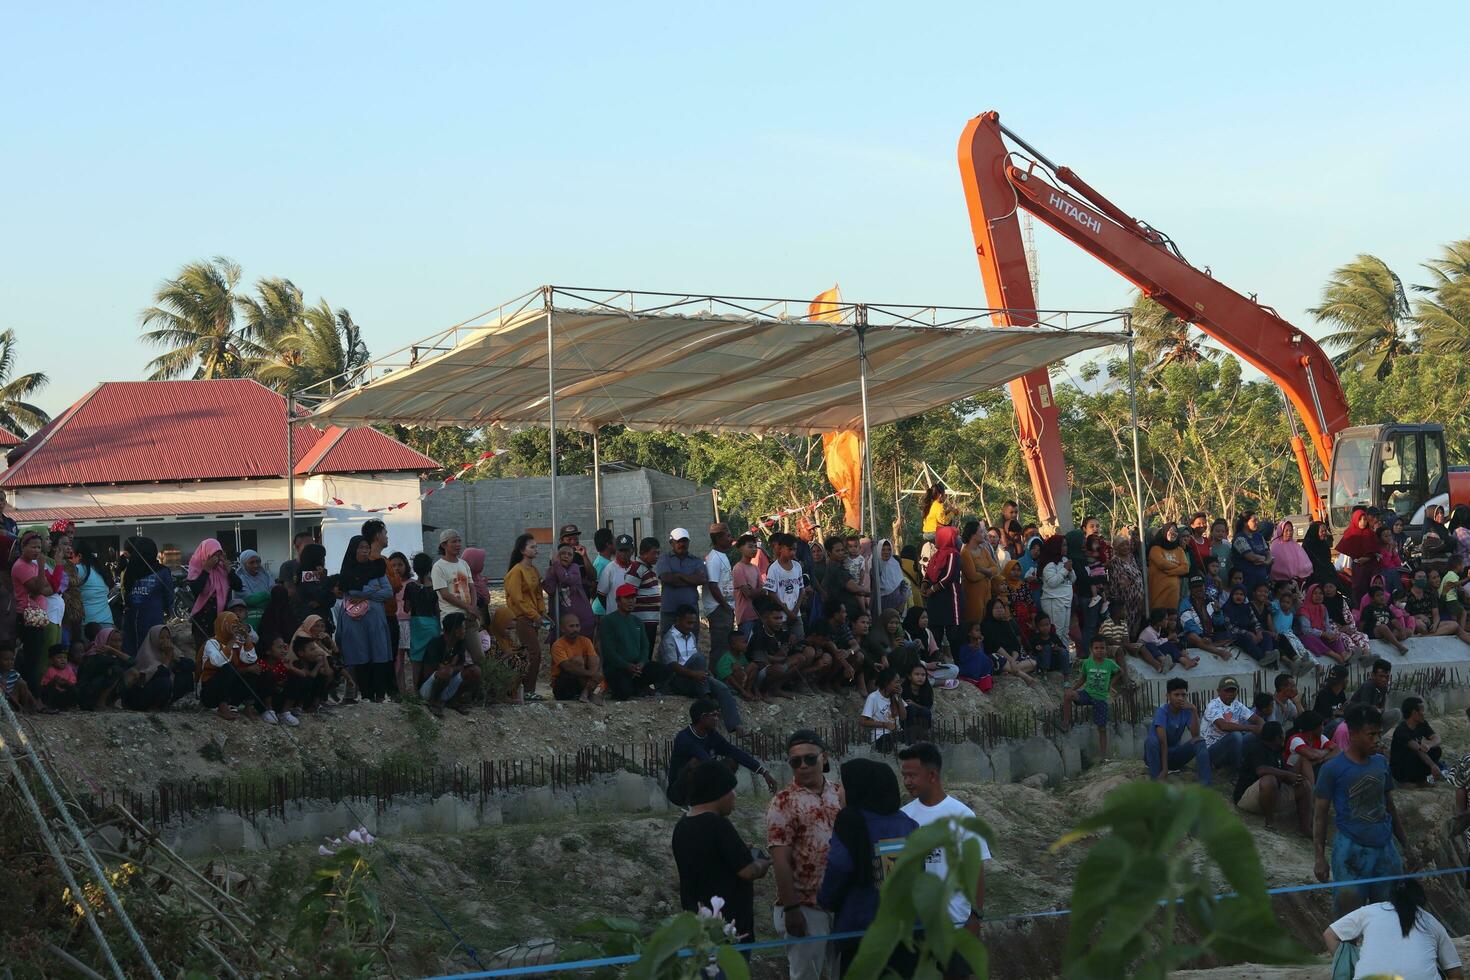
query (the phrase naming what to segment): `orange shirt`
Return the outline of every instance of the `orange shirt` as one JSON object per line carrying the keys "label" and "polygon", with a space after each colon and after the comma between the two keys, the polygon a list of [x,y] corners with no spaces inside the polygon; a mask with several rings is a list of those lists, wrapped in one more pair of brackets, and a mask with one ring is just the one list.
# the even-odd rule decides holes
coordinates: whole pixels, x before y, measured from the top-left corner
{"label": "orange shirt", "polygon": [[595,656],[596,652],[594,646],[588,637],[579,635],[574,641],[565,637],[559,638],[551,647],[551,665],[550,676],[553,683],[556,681],[561,671],[561,664],[569,658]]}

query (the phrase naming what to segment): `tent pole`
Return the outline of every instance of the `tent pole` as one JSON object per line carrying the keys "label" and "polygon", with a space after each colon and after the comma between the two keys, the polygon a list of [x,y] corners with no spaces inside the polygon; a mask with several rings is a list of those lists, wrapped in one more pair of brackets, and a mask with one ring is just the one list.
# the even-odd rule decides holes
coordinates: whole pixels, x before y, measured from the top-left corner
{"label": "tent pole", "polygon": [[866,523],[874,557],[870,560],[869,593],[869,617],[875,620],[881,597],[879,593],[879,557],[877,551],[876,517],[873,494],[873,472],[870,449],[868,393],[868,360],[866,340],[867,323],[867,306],[860,304],[855,307],[857,337],[858,341],[860,393],[863,426],[862,499],[861,505],[866,512]]}
{"label": "tent pole", "polygon": [[[547,328],[548,375],[548,415],[550,471],[550,534],[549,551],[560,541],[557,507],[557,487],[558,473],[554,359],[555,351],[553,327],[554,323],[552,287],[543,286],[543,298]],[[558,594],[553,591],[549,611],[552,624],[559,624]],[[554,560],[554,554],[548,556],[548,560]]]}
{"label": "tent pole", "polygon": [[1136,366],[1134,358],[1134,341],[1130,319],[1128,326],[1127,354],[1129,366],[1129,378],[1131,413],[1135,500],[1138,528],[1139,555],[1144,592],[1147,596],[1148,585],[1147,554],[1144,536],[1145,532],[1138,427],[1137,383]]}
{"label": "tent pole", "polygon": [[600,445],[598,431],[595,427],[592,434],[594,491],[595,531],[603,527],[602,508],[602,485],[600,463]]}
{"label": "tent pole", "polygon": [[286,397],[286,470],[288,506],[288,531],[287,558],[294,558],[295,526],[296,521],[295,508],[294,475],[294,410],[295,402],[294,393],[289,393]]}

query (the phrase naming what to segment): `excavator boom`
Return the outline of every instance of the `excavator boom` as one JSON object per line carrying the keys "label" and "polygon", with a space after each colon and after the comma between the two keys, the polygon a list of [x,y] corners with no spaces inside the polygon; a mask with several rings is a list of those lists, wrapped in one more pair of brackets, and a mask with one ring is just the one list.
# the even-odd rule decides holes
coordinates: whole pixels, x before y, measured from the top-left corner
{"label": "excavator boom", "polygon": [[[1053,165],[1000,125],[998,113],[988,112],[970,121],[960,141],[959,157],[974,238],[990,305],[1015,310],[1035,309],[1015,211],[1020,207],[1112,268],[1177,317],[1197,327],[1266,375],[1280,387],[1303,421],[1325,477],[1331,471],[1333,436],[1349,424],[1347,400],[1328,357],[1315,341],[1270,309],[1218,282],[1183,259],[1165,236],[1128,215],[1066,168]],[[1325,511],[1301,439],[1292,440],[1313,514],[1319,519]],[[1038,433],[1036,457],[1049,460],[1053,449],[1060,465],[1060,436],[1054,424]],[[1026,315],[1007,314],[1000,318],[1007,324],[1027,324]],[[1011,151],[1005,143],[1008,136],[1035,159]],[[1013,400],[1018,385],[1033,383],[1029,377],[1012,384]],[[1039,499],[1045,487],[1036,481],[1033,467],[1033,482]],[[1056,483],[1047,481],[1045,492],[1056,493]],[[1050,501],[1038,500],[1043,515]]]}

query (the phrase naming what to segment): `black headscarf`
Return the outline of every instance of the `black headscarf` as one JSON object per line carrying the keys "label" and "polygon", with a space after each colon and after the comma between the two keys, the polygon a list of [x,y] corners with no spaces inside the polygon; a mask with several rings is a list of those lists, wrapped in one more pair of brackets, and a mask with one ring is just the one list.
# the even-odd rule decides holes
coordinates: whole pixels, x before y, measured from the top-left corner
{"label": "black headscarf", "polygon": [[873,882],[874,849],[862,811],[880,815],[891,815],[899,811],[901,803],[898,781],[889,765],[870,759],[854,759],[842,764],[840,774],[847,805],[837,813],[832,834],[846,847],[853,862],[853,883],[859,887]]}
{"label": "black headscarf", "polygon": [[318,543],[307,544],[302,550],[295,573],[297,583],[301,583],[301,576],[303,572],[312,571],[319,567],[325,567],[326,557],[325,547]]}
{"label": "black headscarf", "polygon": [[146,537],[129,537],[124,544],[128,554],[128,561],[123,571],[121,587],[124,593],[136,582],[153,574],[159,568],[157,544],[151,539]]}
{"label": "black headscarf", "polygon": [[1458,504],[1452,509],[1449,523],[1447,529],[1452,532],[1459,528],[1463,527],[1470,528],[1470,505]]}
{"label": "black headscarf", "polygon": [[[1014,619],[1002,620],[995,617],[993,611],[998,602],[1004,601],[992,598],[986,610],[985,616],[981,622],[982,643],[987,653],[994,657],[1000,649],[1006,650],[1008,655],[1014,657],[1023,654],[1023,648],[1018,630]],[[1070,624],[1056,624],[1058,635],[1064,635]]]}
{"label": "black headscarf", "polygon": [[[1151,545],[1167,549],[1181,549],[1185,547],[1184,540],[1176,521],[1171,520],[1164,523],[1152,536]],[[1171,526],[1175,531],[1175,539],[1172,544],[1166,539],[1166,533]]]}
{"label": "black headscarf", "polygon": [[363,562],[358,562],[355,557],[356,550],[360,544],[368,543],[366,538],[361,535],[354,535],[347,545],[339,573],[339,586],[344,594],[355,591],[360,591],[362,587],[372,580],[386,576],[387,572],[385,560],[380,557]]}
{"label": "black headscarf", "polygon": [[274,637],[281,637],[289,644],[301,621],[293,611],[287,587],[280,585],[276,585],[271,588],[269,598],[258,627],[258,634],[262,646],[268,646]]}
{"label": "black headscarf", "polygon": [[1320,535],[1325,526],[1323,521],[1313,521],[1309,526],[1301,543],[1312,564],[1313,570],[1312,580],[1319,582],[1336,579],[1337,575],[1332,559],[1331,551],[1332,547],[1330,538],[1324,540]]}

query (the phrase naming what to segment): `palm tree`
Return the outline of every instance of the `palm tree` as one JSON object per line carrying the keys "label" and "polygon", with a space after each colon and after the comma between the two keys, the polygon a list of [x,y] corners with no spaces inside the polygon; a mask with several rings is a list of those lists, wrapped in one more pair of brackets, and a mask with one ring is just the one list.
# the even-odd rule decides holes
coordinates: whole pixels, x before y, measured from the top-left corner
{"label": "palm tree", "polygon": [[259,379],[264,383],[283,391],[297,391],[328,379],[339,379],[344,386],[369,362],[370,354],[359,329],[346,308],[333,309],[324,298],[316,305],[303,311],[301,328],[295,332],[278,337],[274,344],[276,355],[273,363],[259,372]]}
{"label": "palm tree", "polygon": [[228,258],[216,257],[210,261],[185,264],[176,278],[163,282],[155,294],[155,304],[140,313],[141,326],[156,328],[143,333],[146,342],[170,349],[149,363],[151,381],[180,377],[194,367],[194,379],[247,377],[266,351],[235,327],[236,297],[234,291],[240,280],[241,268]]}
{"label": "palm tree", "polygon": [[301,327],[304,310],[304,302],[301,290],[289,279],[267,277],[256,281],[257,297],[235,296],[235,304],[245,321],[244,334],[260,344],[269,347],[280,337],[298,332]]}
{"label": "palm tree", "polygon": [[0,333],[0,425],[13,433],[23,436],[49,422],[49,416],[38,407],[24,400],[33,395],[50,382],[46,374],[37,372],[14,378],[9,377],[15,366],[17,341],[13,330],[7,329]]}
{"label": "palm tree", "polygon": [[1357,368],[1381,380],[1389,374],[1397,358],[1414,352],[1414,340],[1410,331],[1411,311],[1401,279],[1380,258],[1361,253],[1354,261],[1335,270],[1324,289],[1320,305],[1309,310],[1318,321],[1334,324],[1341,329],[1322,338],[1324,344],[1342,349],[1332,362],[1339,370]]}
{"label": "palm tree", "polygon": [[1140,293],[1135,298],[1130,313],[1136,348],[1149,365],[1144,372],[1150,373],[1175,363],[1196,364],[1203,360],[1219,358],[1221,351],[1205,345],[1203,335],[1157,302]]}
{"label": "palm tree", "polygon": [[1414,319],[1423,348],[1434,353],[1463,354],[1470,353],[1470,239],[1443,246],[1441,257],[1424,264],[1434,280],[1431,284],[1413,286],[1416,291],[1430,294],[1428,298],[1415,300]]}

